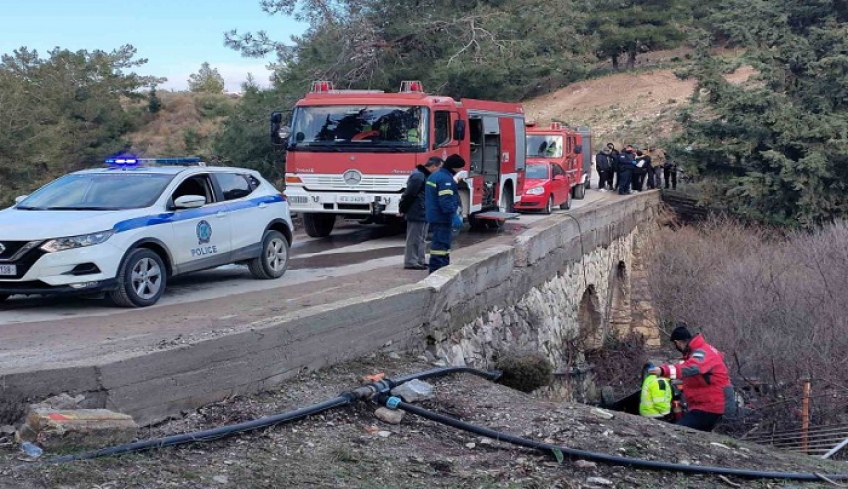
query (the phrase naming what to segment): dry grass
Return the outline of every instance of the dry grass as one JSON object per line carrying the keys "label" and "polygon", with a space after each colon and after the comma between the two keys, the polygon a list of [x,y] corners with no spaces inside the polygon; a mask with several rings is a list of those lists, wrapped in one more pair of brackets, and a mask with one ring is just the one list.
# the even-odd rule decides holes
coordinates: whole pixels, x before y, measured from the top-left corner
{"label": "dry grass", "polygon": [[802,379],[811,378],[815,392],[820,395],[813,404],[816,424],[835,421],[845,415],[845,402],[848,397],[848,371],[844,367],[848,357],[848,323],[844,309],[848,278],[848,222],[839,222],[812,233],[785,233],[723,219],[714,219],[699,226],[662,230],[648,254],[650,283],[657,311],[667,328],[677,321],[686,321],[724,353],[737,387],[748,391],[751,398],[771,409],[761,411],[761,421],[785,423],[791,427],[799,422],[795,410],[799,404],[797,395]]}
{"label": "dry grass", "polygon": [[[237,101],[225,95],[198,94],[189,92],[172,92],[164,91],[157,93],[163,104],[161,111],[151,116],[151,120],[138,131],[131,133],[128,137],[132,141],[134,150],[141,155],[149,157],[161,157],[200,154],[208,154],[210,145],[215,134]],[[146,108],[147,100],[140,103]]]}

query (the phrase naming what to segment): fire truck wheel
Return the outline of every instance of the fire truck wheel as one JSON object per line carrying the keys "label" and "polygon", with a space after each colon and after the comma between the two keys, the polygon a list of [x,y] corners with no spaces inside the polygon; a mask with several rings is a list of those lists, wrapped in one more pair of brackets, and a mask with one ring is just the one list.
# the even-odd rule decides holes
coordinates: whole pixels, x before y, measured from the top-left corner
{"label": "fire truck wheel", "polygon": [[543,211],[545,215],[546,214],[550,214],[553,212],[554,202],[553,196],[552,194],[549,198]]}
{"label": "fire truck wheel", "polygon": [[565,210],[571,209],[572,197],[570,192],[568,192],[566,197],[566,201],[561,204],[560,205],[560,209]]}
{"label": "fire truck wheel", "polygon": [[573,189],[573,196],[574,198],[579,200],[584,199],[585,195],[585,189],[586,191],[585,185],[581,183],[581,184],[576,185]]}
{"label": "fire truck wheel", "polygon": [[285,237],[278,231],[270,230],[265,233],[262,243],[262,248],[261,255],[249,261],[248,266],[250,272],[253,277],[257,279],[275,279],[284,275],[287,269],[289,262],[289,244]]}
{"label": "fire truck wheel", "polygon": [[336,216],[332,214],[304,213],[303,216],[303,221],[305,230],[308,236],[313,237],[325,237],[330,235],[335,224]]}

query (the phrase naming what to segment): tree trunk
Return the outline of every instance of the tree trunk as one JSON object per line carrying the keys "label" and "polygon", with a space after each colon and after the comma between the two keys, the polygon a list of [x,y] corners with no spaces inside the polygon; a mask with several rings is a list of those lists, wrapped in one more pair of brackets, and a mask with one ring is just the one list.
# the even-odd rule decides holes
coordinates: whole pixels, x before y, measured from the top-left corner
{"label": "tree trunk", "polygon": [[631,52],[628,52],[627,67],[629,69],[634,69],[636,61],[637,53],[634,51]]}
{"label": "tree trunk", "polygon": [[611,57],[613,70],[617,71],[619,70],[619,66],[618,55],[615,55]]}

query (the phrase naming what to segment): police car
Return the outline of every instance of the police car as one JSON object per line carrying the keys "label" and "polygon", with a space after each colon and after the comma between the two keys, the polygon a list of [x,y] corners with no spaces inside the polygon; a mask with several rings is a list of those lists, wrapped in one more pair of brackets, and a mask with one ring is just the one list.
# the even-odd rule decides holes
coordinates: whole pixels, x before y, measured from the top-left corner
{"label": "police car", "polygon": [[207,167],[197,158],[151,159],[117,158],[108,160],[106,168],[74,172],[51,182],[30,195],[18,198],[14,206],[0,211],[0,301],[16,294],[49,294],[106,292],[117,305],[128,307],[152,306],[161,298],[170,277],[232,263],[246,263],[254,278],[273,279],[283,276],[288,266],[293,227],[286,198],[255,171],[229,167]]}

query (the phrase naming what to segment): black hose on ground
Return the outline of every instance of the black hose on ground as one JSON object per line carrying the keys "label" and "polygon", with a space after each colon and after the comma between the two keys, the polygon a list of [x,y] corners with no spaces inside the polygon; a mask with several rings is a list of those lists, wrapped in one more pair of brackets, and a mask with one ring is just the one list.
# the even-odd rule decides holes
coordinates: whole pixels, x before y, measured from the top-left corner
{"label": "black hose on ground", "polygon": [[791,472],[772,472],[711,466],[699,466],[647,460],[606,454],[570,448],[536,441],[468,423],[406,403],[397,398],[381,395],[380,402],[388,407],[399,409],[445,425],[499,441],[537,450],[553,456],[558,450],[562,455],[579,459],[590,460],[615,465],[627,466],[645,469],[671,471],[693,474],[722,475],[751,479],[777,479],[801,481],[813,481],[844,480],[848,479],[848,474],[826,474]]}
{"label": "black hose on ground", "polygon": [[211,429],[134,442],[77,454],[56,457],[43,461],[47,463],[60,463],[98,458],[172,446],[194,442],[209,441],[240,433],[263,428],[300,419],[352,403],[354,398],[342,395],[303,409],[257,419],[232,425],[227,425]]}
{"label": "black hose on ground", "polygon": [[344,406],[377,394],[387,393],[393,388],[411,380],[434,378],[456,373],[470,373],[493,381],[500,376],[500,371],[488,372],[467,367],[443,367],[405,376],[395,379],[387,379],[371,383],[309,407],[231,425],[227,425],[211,429],[134,442],[76,454],[54,457],[35,464],[31,464],[23,467],[30,467],[42,464],[71,462],[130,453],[195,442],[210,441],[245,432],[294,421],[332,409]]}

